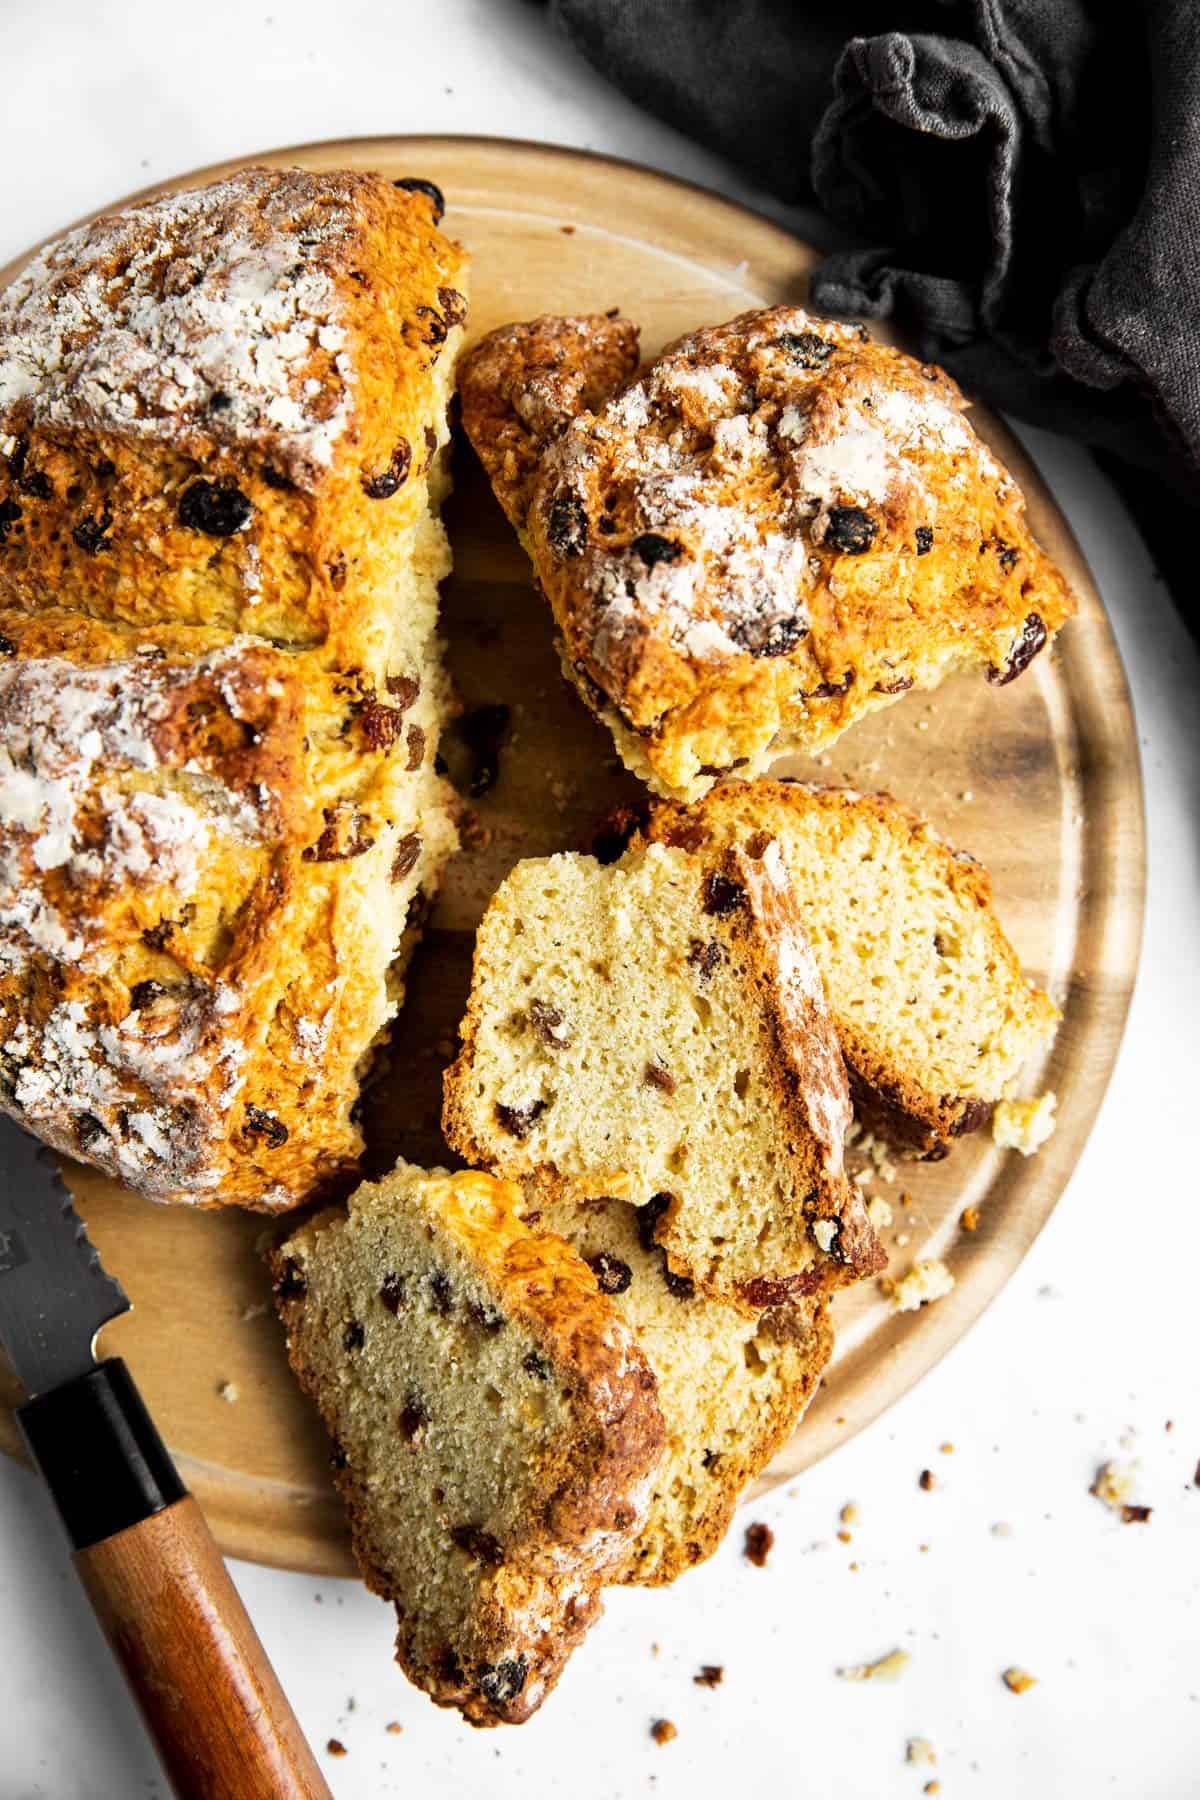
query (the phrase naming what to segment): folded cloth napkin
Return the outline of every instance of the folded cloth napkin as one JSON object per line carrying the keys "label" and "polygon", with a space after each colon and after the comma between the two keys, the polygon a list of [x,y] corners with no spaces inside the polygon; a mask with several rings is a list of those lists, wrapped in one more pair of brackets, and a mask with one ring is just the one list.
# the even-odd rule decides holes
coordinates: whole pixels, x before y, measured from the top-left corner
{"label": "folded cloth napkin", "polygon": [[[857,246],[828,256],[812,276],[813,306],[829,312],[894,318],[920,355],[943,362],[967,389],[1011,413],[1089,443],[1127,497],[1170,581],[1181,499],[1200,499],[1200,7],[1195,0],[1090,0],[693,0],[548,0],[557,22],[587,59],[640,103],[726,155],[784,200],[817,202]],[[1200,635],[1200,602],[1191,577],[1175,598],[1191,629]]]}

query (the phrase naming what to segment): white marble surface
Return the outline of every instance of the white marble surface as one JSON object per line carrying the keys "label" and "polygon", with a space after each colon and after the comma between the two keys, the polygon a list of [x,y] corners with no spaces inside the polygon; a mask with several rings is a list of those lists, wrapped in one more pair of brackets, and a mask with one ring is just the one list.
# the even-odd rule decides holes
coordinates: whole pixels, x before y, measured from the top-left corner
{"label": "white marble surface", "polygon": [[[1070,445],[1028,434],[1075,526],[1113,616],[1135,695],[1148,799],[1151,872],[1145,955],[1124,1049],[1103,1113],[1068,1193],[1020,1273],[964,1343],[905,1402],[834,1457],[754,1511],[778,1533],[767,1570],[743,1561],[740,1529],[714,1561],[669,1592],[619,1591],[545,1712],[520,1732],[473,1733],[407,1687],[389,1662],[389,1611],[357,1586],[235,1565],[237,1582],[338,1796],[576,1796],[772,1794],[830,1800],[916,1794],[935,1777],[946,1797],[1114,1795],[1169,1800],[1200,1793],[1200,1394],[1197,1390],[1198,1139],[1200,664],[1112,490]],[[187,8],[140,0],[4,0],[0,172],[0,261],[78,214],[144,182],[230,155],[299,140],[394,131],[469,131],[543,138],[627,155],[755,200],[720,164],[628,106],[548,37],[539,11],[514,0],[341,0],[216,0]],[[44,1497],[28,1474],[0,1465],[0,1800],[119,1800],[166,1791],[74,1581]],[[1142,1459],[1139,1496],[1155,1507],[1149,1526],[1123,1526],[1086,1491],[1098,1461],[1127,1453]],[[901,1646],[913,1660],[895,1685],[844,1683],[834,1671]],[[1027,1665],[1040,1685],[1016,1698],[999,1680],[1009,1664]],[[904,1766],[907,1738],[932,1739],[937,1768]],[[850,1546],[836,1541],[838,1509],[852,1499],[862,1512]],[[725,1665],[724,1686],[706,1692],[691,1677],[707,1661]],[[647,1729],[661,1715],[678,1724],[678,1739],[656,1748]],[[937,1473],[934,1493],[916,1486],[924,1466]]]}

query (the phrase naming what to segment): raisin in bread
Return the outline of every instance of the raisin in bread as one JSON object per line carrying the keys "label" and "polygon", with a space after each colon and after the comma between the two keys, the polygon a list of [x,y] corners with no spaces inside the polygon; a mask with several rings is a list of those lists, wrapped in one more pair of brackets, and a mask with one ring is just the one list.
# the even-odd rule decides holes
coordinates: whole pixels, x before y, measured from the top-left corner
{"label": "raisin in bread", "polygon": [[317,1404],[336,1445],[336,1478],[348,1507],[356,1556],[370,1588],[396,1605],[398,1661],[410,1678],[441,1705],[458,1707],[473,1724],[519,1723],[536,1710],[600,1609],[599,1588],[621,1565],[646,1512],[650,1478],[664,1442],[653,1374],[592,1272],[560,1238],[536,1234],[521,1221],[521,1190],[480,1173],[425,1173],[402,1164],[384,1182],[359,1188],[345,1213],[320,1213],[272,1253],[275,1293],[295,1373]]}
{"label": "raisin in bread", "polygon": [[0,297],[0,1106],[58,1148],[93,1162],[154,1198],[286,1208],[344,1178],[362,1146],[353,1111],[358,1075],[402,997],[404,964],[455,838],[453,795],[433,767],[448,698],[436,631],[438,584],[450,560],[437,509],[446,487],[447,408],[463,314],[461,251],[437,230],[432,200],[369,175],[259,169],[145,204],[75,230],[37,256]]}
{"label": "raisin in bread", "polygon": [[619,1579],[627,1583],[664,1585],[712,1554],[725,1535],[742,1491],[796,1428],[834,1348],[827,1301],[817,1298],[769,1308],[754,1317],[704,1293],[687,1279],[672,1274],[652,1234],[653,1216],[616,1199],[577,1200],[567,1192],[557,1198],[542,1194],[536,1224],[567,1239],[592,1268],[601,1287],[629,1327],[654,1374],[667,1437],[663,1457],[653,1472],[648,1517],[630,1547]]}
{"label": "raisin in bread", "polygon": [[1028,531],[1021,492],[963,418],[966,401],[944,373],[869,339],[863,328],[816,318],[796,307],[774,307],[687,335],[638,370],[636,329],[625,319],[546,317],[497,329],[472,348],[460,372],[464,426],[530,556],[561,633],[564,670],[609,729],[626,764],[661,794],[692,799],[730,768],[751,775],[782,751],[820,749],[865,713],[914,688],[931,688],[957,668],[979,669],[1000,685],[1019,675],[1075,608],[1064,580]]}
{"label": "raisin in bread", "polygon": [[652,844],[606,868],[588,856],[564,855],[519,863],[494,896],[479,927],[461,1054],[446,1075],[443,1130],[463,1159],[531,1183],[564,1181],[581,1197],[610,1195],[655,1208],[654,1234],[674,1271],[750,1310],[850,1281],[878,1266],[881,1255],[858,1194],[843,1173],[843,1134],[851,1116],[845,1072],[799,915],[785,885],[777,850],[755,858],[735,849],[715,860]]}
{"label": "raisin in bread", "polygon": [[643,839],[713,855],[736,845],[751,850],[772,840],[777,845],[806,926],[848,1070],[852,1097],[860,1117],[899,1146],[930,1159],[945,1155],[953,1139],[987,1121],[994,1102],[1007,1092],[1026,1059],[1052,1036],[1059,1014],[1051,1000],[1026,977],[995,913],[990,878],[979,862],[941,840],[928,822],[888,796],[763,780],[721,785],[692,807],[667,802],[653,808]]}

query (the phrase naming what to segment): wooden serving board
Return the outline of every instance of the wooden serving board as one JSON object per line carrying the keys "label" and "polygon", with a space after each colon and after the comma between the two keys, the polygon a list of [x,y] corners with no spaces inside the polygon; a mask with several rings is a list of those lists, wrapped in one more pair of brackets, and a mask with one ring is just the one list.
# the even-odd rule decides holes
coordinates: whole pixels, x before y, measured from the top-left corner
{"label": "wooden serving board", "polygon": [[[992,869],[1000,912],[1026,966],[1061,1002],[1065,1015],[1046,1067],[1029,1071],[1030,1093],[1052,1085],[1061,1097],[1058,1133],[1033,1160],[996,1150],[985,1133],[964,1140],[942,1165],[907,1165],[885,1193],[895,1203],[903,1187],[915,1197],[902,1219],[911,1241],[892,1255],[897,1273],[918,1255],[944,1255],[957,1279],[952,1295],[916,1314],[894,1315],[874,1282],[837,1299],[838,1353],[804,1425],[762,1478],[760,1490],[791,1477],[860,1430],[936,1364],[1007,1281],[1061,1194],[1091,1126],[1114,1063],[1137,962],[1143,902],[1144,852],[1139,756],[1129,697],[1113,635],[1070,530],[1031,463],[999,422],[976,413],[976,422],[1025,487],[1034,529],[1072,579],[1081,615],[1023,679],[1002,691],[966,676],[872,716],[808,769],[818,778],[895,792]],[[105,1333],[105,1351],[123,1354],[226,1552],[317,1574],[352,1573],[322,1429],[290,1377],[256,1246],[268,1224],[259,1217],[155,1208],[91,1172],[68,1171],[94,1243],[135,1302],[134,1314]],[[472,250],[472,332],[539,313],[621,309],[640,323],[647,352],[686,330],[763,303],[803,301],[813,253],[781,229],[711,194],[637,167],[553,148],[480,138],[356,139],[274,152],[257,160],[320,169],[346,166],[434,179],[448,196],[446,227]],[[617,765],[609,738],[561,682],[546,608],[470,450],[460,447],[448,521],[457,566],[443,598],[451,669],[467,709],[500,702],[513,716],[494,788],[477,800],[466,853],[452,866],[413,973],[386,1067],[368,1100],[369,1171],[385,1169],[400,1151],[419,1164],[441,1160],[440,1087],[467,992],[473,929],[489,895],[518,857],[582,846],[595,819],[637,787]],[[15,1387],[0,1380],[0,1442],[16,1454]],[[979,1230],[966,1236],[958,1223],[965,1206],[980,1208]],[[445,747],[455,773],[467,765],[465,745]],[[180,187],[230,171],[232,163],[180,179]]]}

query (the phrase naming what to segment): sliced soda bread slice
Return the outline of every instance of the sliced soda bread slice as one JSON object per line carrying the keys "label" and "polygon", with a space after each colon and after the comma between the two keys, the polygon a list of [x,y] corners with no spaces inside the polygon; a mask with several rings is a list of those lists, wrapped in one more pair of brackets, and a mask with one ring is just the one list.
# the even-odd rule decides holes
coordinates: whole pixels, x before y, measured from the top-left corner
{"label": "sliced soda bread slice", "polygon": [[564,1180],[580,1197],[613,1196],[655,1209],[653,1232],[673,1271],[752,1311],[857,1279],[878,1267],[882,1257],[859,1195],[844,1176],[843,1134],[851,1116],[845,1072],[807,941],[776,850],[753,858],[736,849],[710,860],[654,844],[607,868],[588,856],[567,854],[519,863],[492,899],[479,928],[461,1053],[445,1077],[444,1133],[464,1160],[528,1182]]}
{"label": "sliced soda bread slice", "polygon": [[663,1585],[711,1555],[724,1537],[741,1493],[795,1428],[814,1393],[834,1347],[826,1300],[817,1297],[767,1309],[753,1318],[669,1272],[661,1249],[646,1230],[647,1218],[626,1203],[612,1198],[580,1201],[565,1193],[542,1201],[538,1224],[566,1238],[595,1272],[599,1285],[629,1326],[655,1374],[666,1431],[666,1448],[653,1476],[648,1516],[629,1548],[619,1580],[631,1584]]}
{"label": "sliced soda bread slice", "polygon": [[369,1587],[396,1605],[398,1663],[438,1704],[456,1707],[475,1725],[521,1722],[537,1709],[598,1612],[600,1584],[622,1566],[644,1518],[664,1435],[654,1375],[592,1271],[559,1237],[537,1235],[520,1220],[521,1190],[482,1173],[426,1173],[402,1164],[382,1182],[359,1187],[345,1213],[326,1210],[271,1253],[276,1303],[286,1328],[292,1369],[317,1404],[336,1444],[337,1481],[348,1508],[355,1553]]}
{"label": "sliced soda bread slice", "polygon": [[669,802],[654,808],[644,838],[710,856],[740,845],[750,853],[770,841],[776,842],[805,923],[849,1072],[852,1098],[862,1120],[918,1156],[945,1156],[953,1139],[983,1124],[1029,1055],[1052,1035],[1060,1014],[1049,997],[1026,977],[994,911],[991,880],[979,862],[946,844],[928,822],[890,797],[781,781],[722,784],[690,808]]}

